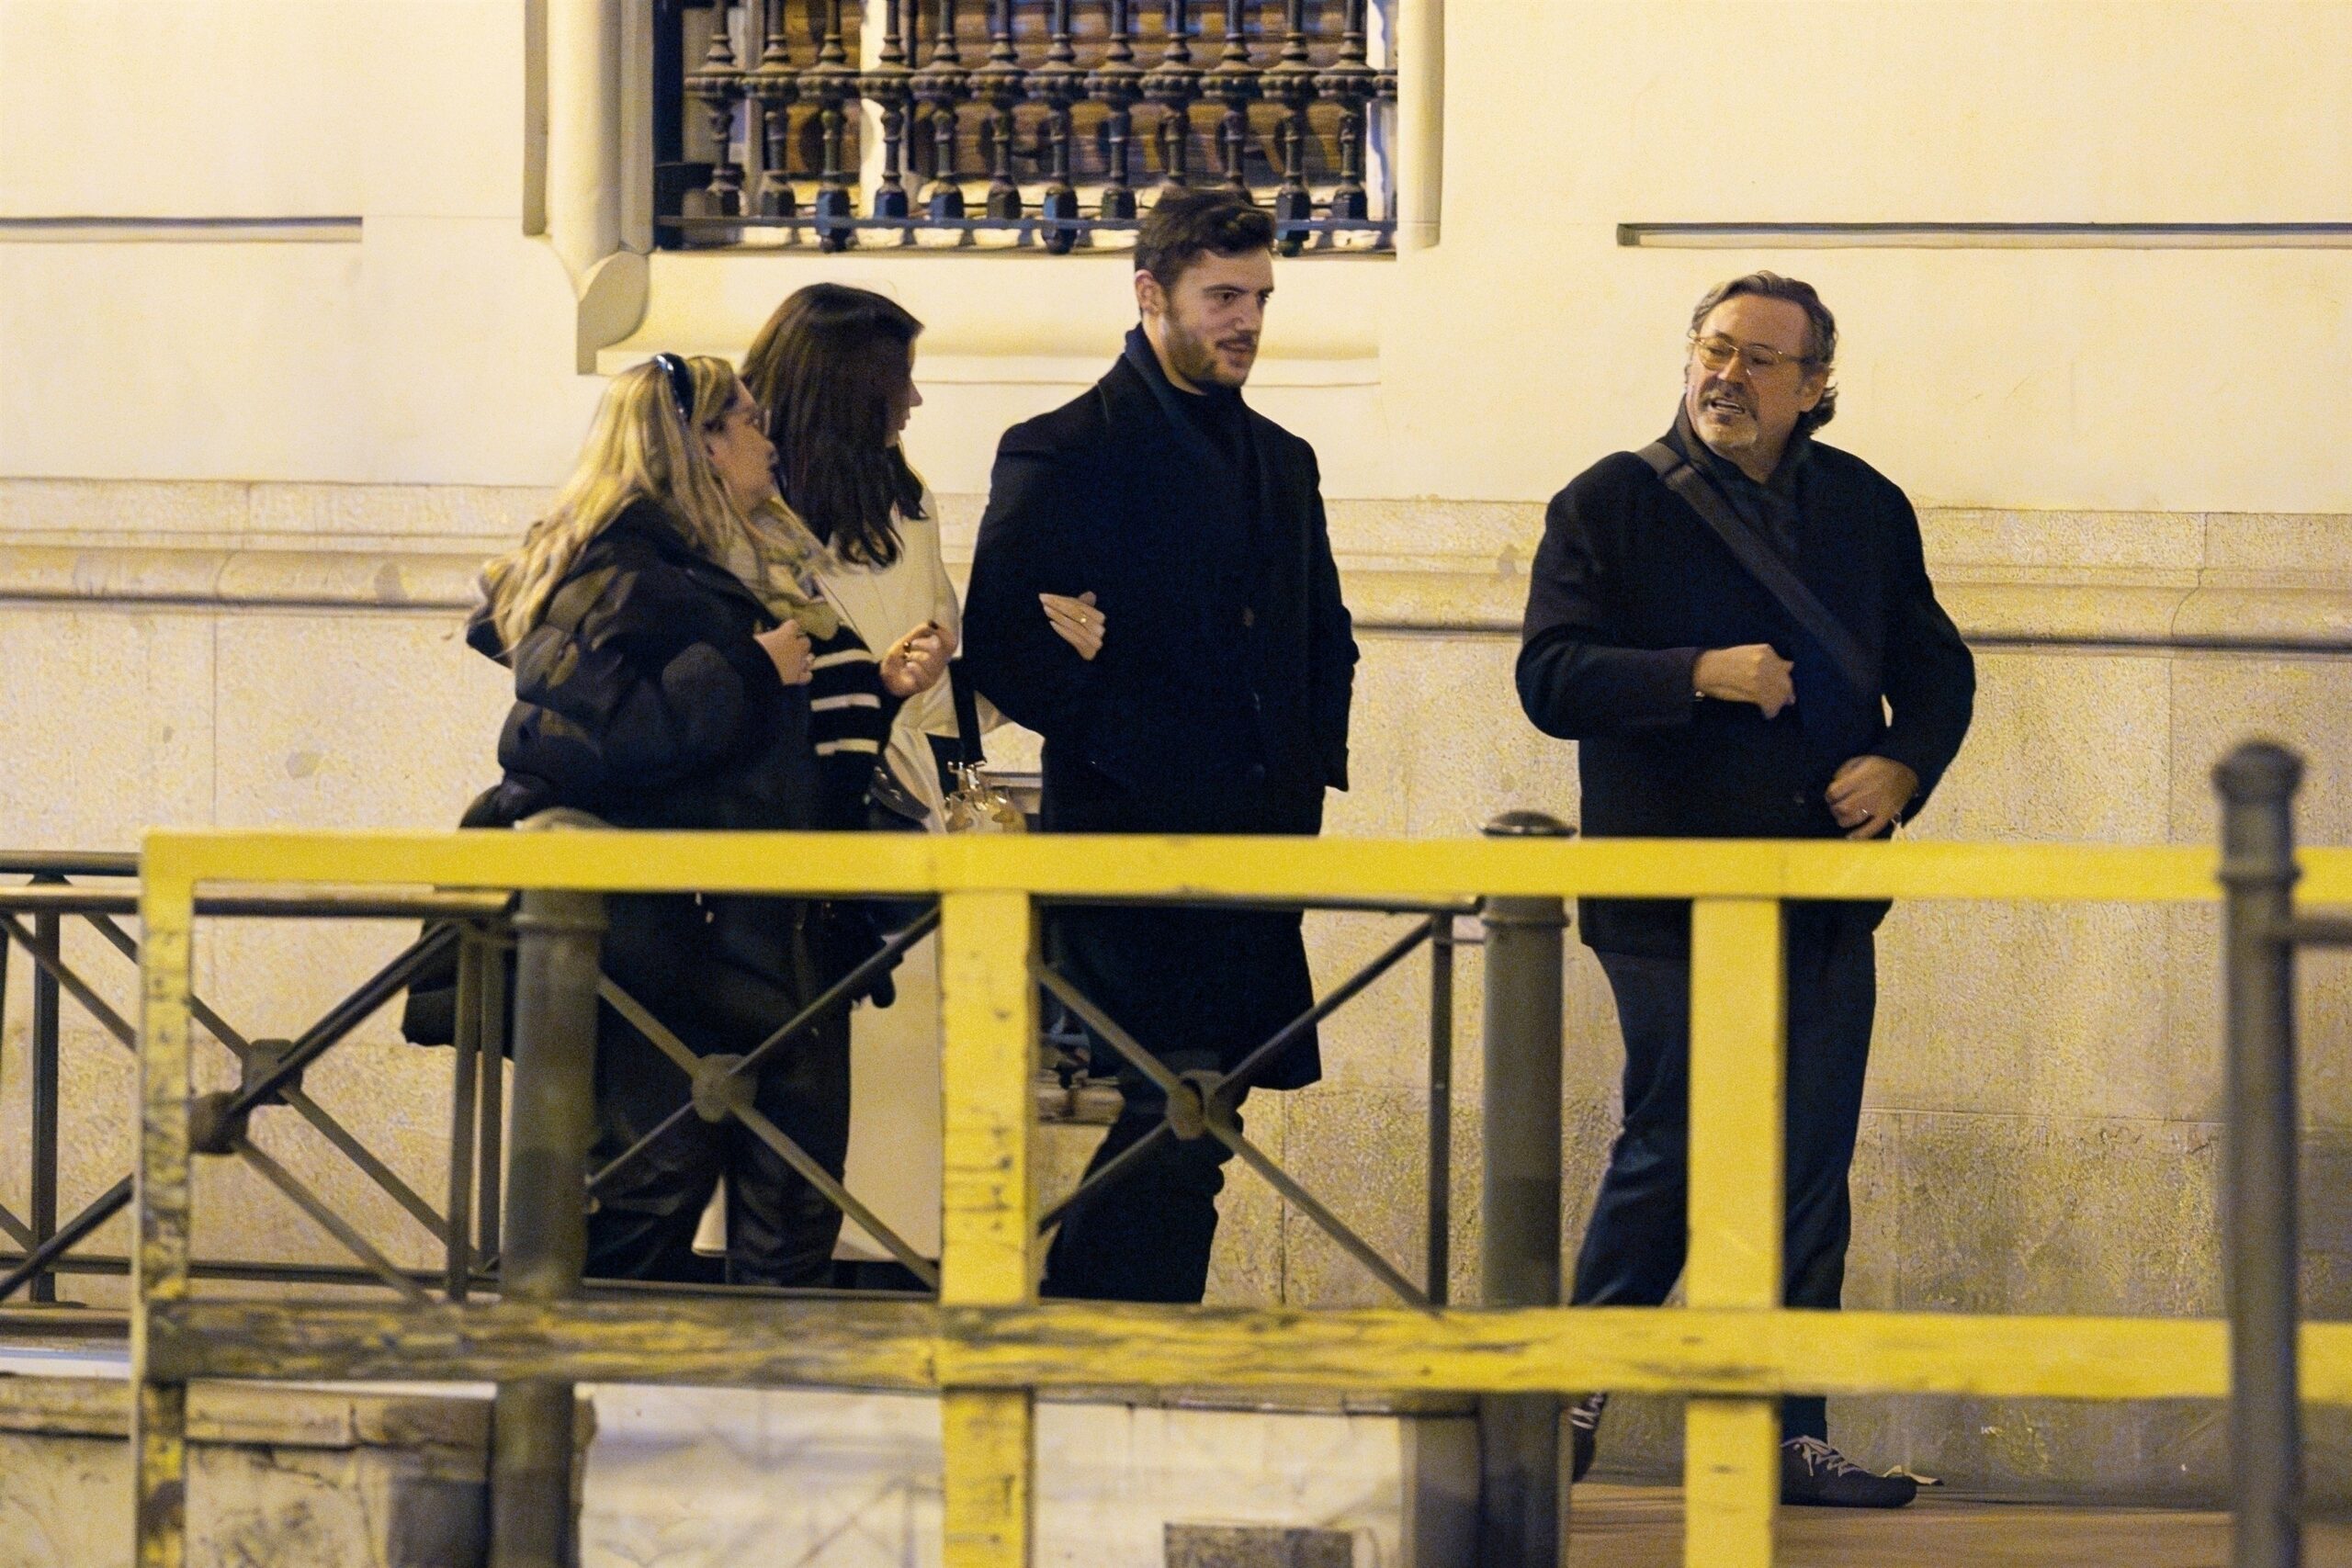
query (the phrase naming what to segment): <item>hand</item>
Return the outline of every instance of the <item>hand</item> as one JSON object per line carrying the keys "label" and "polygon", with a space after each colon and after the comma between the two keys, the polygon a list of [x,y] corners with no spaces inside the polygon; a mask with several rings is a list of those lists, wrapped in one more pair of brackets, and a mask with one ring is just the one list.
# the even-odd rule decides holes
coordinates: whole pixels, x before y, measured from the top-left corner
{"label": "hand", "polygon": [[771,631],[757,635],[754,639],[774,662],[783,683],[788,686],[807,684],[812,678],[811,648],[808,637],[796,623],[787,621]]}
{"label": "hand", "polygon": [[1693,666],[1692,680],[1698,693],[1705,697],[1753,705],[1770,720],[1795,701],[1791,676],[1792,663],[1780,657],[1769,644],[1758,644],[1702,651]]}
{"label": "hand", "polygon": [[926,622],[898,640],[880,657],[879,665],[880,679],[885,688],[893,695],[903,699],[931,688],[944,675],[948,660],[947,640],[934,623]]}
{"label": "hand", "polygon": [[1838,768],[1825,795],[1834,817],[1849,839],[1872,838],[1891,828],[1917,792],[1919,781],[1916,773],[1905,764],[1876,755],[1861,755],[1849,759]]}
{"label": "hand", "polygon": [[1087,660],[1091,661],[1102,649],[1107,624],[1105,615],[1096,605],[1096,595],[1091,591],[1075,598],[1049,593],[1038,594],[1052,629]]}

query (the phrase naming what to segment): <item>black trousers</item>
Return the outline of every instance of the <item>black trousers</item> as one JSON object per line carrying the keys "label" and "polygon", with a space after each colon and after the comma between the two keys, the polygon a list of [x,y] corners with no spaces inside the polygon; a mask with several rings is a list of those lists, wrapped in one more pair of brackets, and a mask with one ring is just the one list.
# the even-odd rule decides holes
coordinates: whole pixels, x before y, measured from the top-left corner
{"label": "black trousers", "polygon": [[[1040,1294],[1052,1297],[1195,1304],[1203,1299],[1218,1215],[1216,1204],[1231,1151],[1206,1134],[1188,1142],[1169,1137],[1139,1164],[1065,1217],[1049,1249]],[[1164,1119],[1165,1099],[1139,1072],[1123,1063],[1119,1077],[1125,1105],[1087,1166],[1089,1178],[1140,1140]]]}
{"label": "black trousers", "polygon": [[[714,1124],[691,1114],[602,1190],[588,1222],[588,1276],[675,1281],[813,1286],[828,1283],[842,1215],[820,1193],[734,1118]],[[845,1019],[829,1020],[786,1052],[785,1061],[760,1073],[753,1105],[836,1178],[846,1161],[850,1095],[848,1033]],[[597,1054],[598,1129],[590,1161],[593,1175],[691,1097],[686,1078],[669,1060],[606,1010]],[[725,1268],[691,1250],[698,1221],[721,1174],[729,1179]]]}
{"label": "black trousers", "polygon": [[[1831,1310],[1839,1306],[1851,1225],[1849,1174],[1855,1148],[1875,1002],[1874,927],[1877,910],[1831,905],[1789,905],[1787,910],[1786,1228],[1784,1237],[1784,1303]],[[1571,1302],[1589,1305],[1659,1305],[1683,1269],[1687,1249],[1690,960],[1596,952],[1615,996],[1624,1043],[1623,1120],[1577,1264]],[[1783,1435],[1826,1438],[1826,1404],[1819,1397],[1791,1396],[1782,1403]]]}

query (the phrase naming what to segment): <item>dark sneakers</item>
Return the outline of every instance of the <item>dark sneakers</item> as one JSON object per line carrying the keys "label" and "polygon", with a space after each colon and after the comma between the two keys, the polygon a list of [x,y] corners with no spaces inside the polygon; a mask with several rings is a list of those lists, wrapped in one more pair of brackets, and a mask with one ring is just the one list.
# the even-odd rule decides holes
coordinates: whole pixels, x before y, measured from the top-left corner
{"label": "dark sneakers", "polygon": [[1609,1397],[1606,1393],[1592,1393],[1569,1407],[1565,1417],[1572,1443],[1571,1483],[1581,1481],[1592,1466],[1597,1450],[1597,1428]]}
{"label": "dark sneakers", "polygon": [[[1916,1499],[1918,1483],[1907,1475],[1879,1476],[1856,1464],[1821,1438],[1804,1437],[1787,1439],[1781,1446],[1781,1500],[1783,1506],[1888,1509],[1905,1506]],[[1609,1398],[1606,1393],[1592,1393],[1566,1409],[1566,1423],[1571,1445],[1571,1483],[1581,1482],[1591,1468],[1596,1455],[1598,1427]]]}
{"label": "dark sneakers", "polygon": [[1879,1476],[1858,1465],[1822,1439],[1804,1436],[1781,1443],[1781,1503],[1786,1506],[1888,1509],[1905,1506],[1916,1498],[1918,1483],[1908,1476]]}

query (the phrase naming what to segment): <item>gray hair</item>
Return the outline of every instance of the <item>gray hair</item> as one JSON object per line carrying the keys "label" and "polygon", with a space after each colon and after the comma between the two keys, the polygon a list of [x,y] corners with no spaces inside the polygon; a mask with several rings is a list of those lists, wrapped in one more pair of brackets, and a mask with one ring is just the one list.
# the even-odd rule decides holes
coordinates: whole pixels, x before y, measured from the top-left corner
{"label": "gray hair", "polygon": [[[1791,301],[1804,310],[1808,321],[1808,343],[1804,364],[1828,376],[1833,369],[1838,340],[1836,319],[1812,285],[1765,269],[1727,280],[1708,291],[1697,303],[1690,319],[1690,331],[1695,335],[1708,316],[1725,301],[1744,295]],[[1838,389],[1829,381],[1815,408],[1800,415],[1795,429],[1803,434],[1828,423],[1834,416]]]}

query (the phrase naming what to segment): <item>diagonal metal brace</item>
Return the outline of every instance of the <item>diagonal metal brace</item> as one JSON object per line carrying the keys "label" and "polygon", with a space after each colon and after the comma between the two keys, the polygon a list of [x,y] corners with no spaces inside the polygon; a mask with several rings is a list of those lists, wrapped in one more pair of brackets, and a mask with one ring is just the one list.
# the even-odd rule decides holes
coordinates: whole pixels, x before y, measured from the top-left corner
{"label": "diagonal metal brace", "polygon": [[20,1260],[15,1268],[0,1279],[0,1301],[4,1301],[31,1279],[49,1270],[54,1262],[130,1203],[134,1190],[133,1176],[126,1174],[116,1185],[89,1204],[77,1216],[62,1224],[49,1239]]}
{"label": "diagonal metal brace", "polygon": [[277,1162],[239,1133],[230,1135],[225,1151],[238,1155],[315,1223],[347,1249],[376,1276],[398,1292],[419,1304],[431,1303],[431,1296],[374,1247],[363,1235]]}
{"label": "diagonal metal brace", "polygon": [[26,950],[40,969],[56,978],[61,987],[88,1011],[103,1029],[126,1048],[137,1051],[137,1036],[134,1028],[62,961],[58,944],[41,942],[13,917],[0,916],[0,931]]}
{"label": "diagonal metal brace", "polygon": [[861,1202],[837,1179],[752,1104],[756,1079],[741,1071],[747,1057],[727,1055],[698,1056],[662,1021],[608,977],[600,977],[599,996],[684,1071],[694,1083],[690,1110],[707,1122],[718,1122],[731,1115],[850,1219],[864,1228],[928,1288],[936,1291],[940,1280],[935,1267]]}
{"label": "diagonal metal brace", "polygon": [[[446,1221],[405,1181],[333,1116],[300,1089],[299,1066],[292,1081],[279,1083],[267,1103],[283,1103],[289,1106],[414,1218],[437,1235],[446,1234]],[[187,998],[192,1018],[238,1058],[243,1072],[241,1092],[256,1084],[252,1054],[258,1044],[271,1046],[276,1059],[267,1063],[266,1077],[292,1052],[294,1042],[252,1042],[193,992]],[[109,917],[97,913],[85,919],[120,953],[136,964],[141,956],[137,941]]]}
{"label": "diagonal metal brace", "polygon": [[[872,982],[896,964],[905,953],[939,926],[940,911],[934,908],[889,938],[881,948],[837,981],[744,1056],[732,1070],[739,1076],[748,1076],[785,1044],[831,1010],[862,993]],[[691,1104],[679,1107],[589,1179],[589,1190],[592,1194],[693,1113]]]}
{"label": "diagonal metal brace", "polygon": [[[1215,1085],[1213,1091],[1229,1111],[1255,1074],[1300,1037],[1358,996],[1431,937],[1432,926],[1425,920],[1395,942],[1372,962],[1253,1051]],[[1083,1203],[1124,1178],[1168,1137],[1176,1134],[1171,1123],[1164,1120],[1046,1212],[1039,1223],[1039,1235],[1047,1234]],[[1075,992],[1062,989],[1069,984],[1038,964],[1032,964],[1038,982],[1067,1002]]]}
{"label": "diagonal metal brace", "polygon": [[[1428,1297],[1330,1211],[1246,1138],[1238,1128],[1234,1109],[1208,1086],[1221,1081],[1216,1075],[1204,1073],[1179,1078],[1067,980],[1033,960],[1032,969],[1038,981],[1117,1051],[1160,1087],[1169,1099],[1168,1124],[1178,1138],[1211,1135],[1240,1157],[1400,1298],[1415,1307],[1430,1308]],[[1199,1118],[1199,1130],[1187,1134],[1178,1116]],[[1181,1101],[1192,1109],[1182,1113],[1176,1109]]]}

